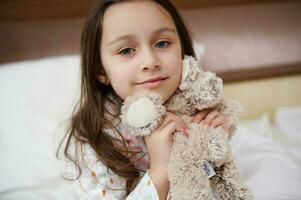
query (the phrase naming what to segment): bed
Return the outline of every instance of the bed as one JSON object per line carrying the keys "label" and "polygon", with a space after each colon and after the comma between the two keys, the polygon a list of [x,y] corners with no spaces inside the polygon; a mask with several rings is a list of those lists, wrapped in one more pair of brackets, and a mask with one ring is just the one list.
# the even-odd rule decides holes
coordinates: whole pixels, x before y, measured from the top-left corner
{"label": "bed", "polygon": [[[301,199],[301,81],[301,16],[300,11],[301,3],[297,1],[269,1],[263,4],[256,1],[227,1],[227,5],[205,1],[199,1],[198,8],[190,8],[191,1],[186,5],[176,2],[193,33],[195,45],[199,57],[206,68],[217,72],[225,81],[225,96],[239,100],[244,107],[245,111],[232,142],[242,177],[253,193],[256,199],[294,200]],[[24,11],[13,15],[3,12],[0,16],[0,163],[0,199],[14,200],[19,199],[79,199],[78,192],[73,187],[73,182],[60,178],[69,166],[55,157],[57,145],[63,134],[74,105],[79,96],[79,37],[87,4],[78,0],[76,5],[82,8],[80,12],[65,13],[57,11],[55,16],[51,13],[59,6],[49,6],[45,12],[30,15]],[[32,8],[45,7],[45,0],[42,5],[32,1],[14,6],[7,1],[3,1],[2,7],[11,6],[11,14],[21,8]],[[68,5],[69,1],[64,1],[63,7]],[[203,20],[210,14],[210,19]]]}

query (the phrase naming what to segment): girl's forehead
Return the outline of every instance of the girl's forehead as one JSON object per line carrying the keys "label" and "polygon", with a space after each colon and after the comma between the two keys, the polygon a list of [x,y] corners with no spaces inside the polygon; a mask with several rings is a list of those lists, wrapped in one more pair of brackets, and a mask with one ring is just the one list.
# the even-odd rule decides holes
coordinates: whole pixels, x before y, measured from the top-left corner
{"label": "girl's forehead", "polygon": [[165,18],[171,20],[172,20],[172,18],[166,9],[159,4],[154,1],[150,1],[144,0],[146,1],[125,1],[120,3],[116,3],[110,6],[105,12],[103,17],[104,19],[108,18],[107,16],[118,18],[140,17],[141,17],[146,20],[147,20],[156,16],[161,18]]}
{"label": "girl's forehead", "polygon": [[129,2],[116,3],[109,7],[104,14],[102,22],[102,37],[113,37],[117,37],[122,34],[146,34],[153,31],[163,28],[175,29],[175,25],[171,16],[163,7],[152,1],[127,1]]}

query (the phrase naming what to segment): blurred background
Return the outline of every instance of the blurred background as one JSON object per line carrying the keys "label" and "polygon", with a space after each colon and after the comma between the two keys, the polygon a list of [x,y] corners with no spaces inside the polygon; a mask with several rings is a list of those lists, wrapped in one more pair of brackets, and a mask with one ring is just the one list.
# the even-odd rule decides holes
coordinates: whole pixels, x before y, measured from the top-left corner
{"label": "blurred background", "polygon": [[[191,0],[185,1],[173,0],[174,4],[179,9],[190,28],[195,41],[200,47],[201,54],[205,51],[204,64],[217,72],[245,68],[253,68],[273,66],[286,64],[291,66],[300,63],[301,30],[300,25],[300,1],[278,0],[225,0],[221,1],[213,0]],[[79,39],[85,16],[94,0],[45,0],[41,1],[35,0],[2,0],[0,4],[0,30],[1,36],[0,45],[0,63],[66,54],[75,54],[79,52]]]}
{"label": "blurred background", "polygon": [[[204,68],[217,72],[223,78],[226,83],[275,77],[284,77],[288,75],[294,75],[292,84],[300,84],[301,62],[301,1],[279,0],[225,0],[221,1],[215,0],[173,0],[174,5],[179,9],[190,29],[198,56],[202,61]],[[0,4],[0,64],[26,60],[65,55],[79,54],[79,43],[81,30],[88,11],[94,0],[45,0],[41,1],[35,0],[2,0]],[[290,97],[282,102],[269,102],[264,106],[265,110],[255,107],[264,102],[254,100],[253,108],[249,108],[249,103],[245,103],[249,112],[244,116],[249,117],[255,116],[259,112],[267,111],[272,113],[276,107],[286,104],[291,105],[300,104],[301,98],[299,94],[300,87],[290,93],[287,91],[283,93],[283,98]],[[244,88],[242,92],[248,90],[249,96],[251,88]],[[231,96],[233,89],[236,94],[236,89],[230,87]],[[290,85],[285,85],[285,89],[290,90]],[[266,91],[261,95],[267,95]],[[279,78],[280,82],[285,80]],[[255,94],[251,93],[253,99]]]}

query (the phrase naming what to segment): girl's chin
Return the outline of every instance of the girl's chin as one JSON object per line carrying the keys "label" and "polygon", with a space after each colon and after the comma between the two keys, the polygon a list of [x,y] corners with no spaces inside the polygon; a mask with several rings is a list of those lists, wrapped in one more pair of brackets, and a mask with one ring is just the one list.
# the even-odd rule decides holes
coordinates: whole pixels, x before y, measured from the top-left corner
{"label": "girl's chin", "polygon": [[172,94],[168,94],[163,92],[158,92],[156,93],[160,94],[163,99],[164,102],[167,101]]}
{"label": "girl's chin", "polygon": [[171,97],[172,95],[175,91],[171,91],[167,92],[166,89],[167,88],[160,88],[150,89],[140,88],[138,89],[137,87],[133,94],[131,94],[131,96],[135,95],[137,93],[143,92],[143,91],[152,93],[156,93],[160,95],[163,99],[164,102],[169,99],[170,95]]}

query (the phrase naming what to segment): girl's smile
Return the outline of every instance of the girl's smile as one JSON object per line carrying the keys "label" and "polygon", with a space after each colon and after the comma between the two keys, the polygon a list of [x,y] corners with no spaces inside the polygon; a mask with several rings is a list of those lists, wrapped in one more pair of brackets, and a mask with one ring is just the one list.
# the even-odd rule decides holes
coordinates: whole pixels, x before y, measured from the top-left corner
{"label": "girl's smile", "polygon": [[154,89],[160,87],[163,83],[164,85],[164,81],[169,78],[165,76],[157,76],[159,77],[155,77],[144,81],[139,83],[138,84],[147,89]]}

